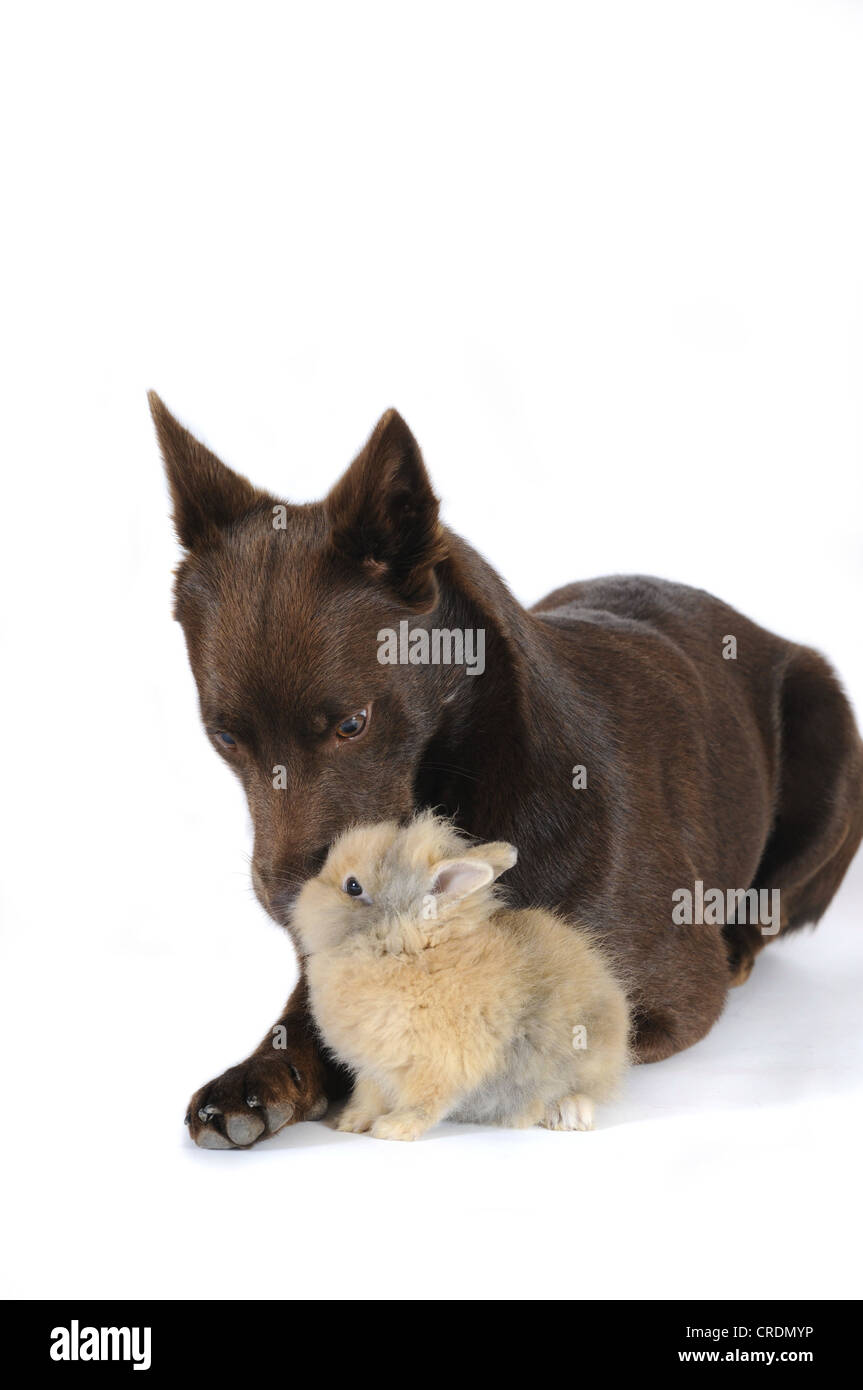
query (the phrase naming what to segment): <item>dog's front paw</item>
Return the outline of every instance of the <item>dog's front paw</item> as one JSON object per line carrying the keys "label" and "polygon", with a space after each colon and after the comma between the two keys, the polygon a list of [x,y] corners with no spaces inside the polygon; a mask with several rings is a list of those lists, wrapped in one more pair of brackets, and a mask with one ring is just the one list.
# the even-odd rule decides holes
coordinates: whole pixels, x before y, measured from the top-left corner
{"label": "dog's front paw", "polygon": [[289,1124],[306,1119],[318,1119],[326,1112],[327,1102],[316,1075],[313,1080],[303,1075],[303,1059],[286,1060],[277,1054],[270,1056],[255,1054],[244,1062],[228,1070],[195,1093],[190,1102],[186,1120],[192,1137],[198,1146],[210,1149],[248,1148],[259,1140],[274,1134]]}

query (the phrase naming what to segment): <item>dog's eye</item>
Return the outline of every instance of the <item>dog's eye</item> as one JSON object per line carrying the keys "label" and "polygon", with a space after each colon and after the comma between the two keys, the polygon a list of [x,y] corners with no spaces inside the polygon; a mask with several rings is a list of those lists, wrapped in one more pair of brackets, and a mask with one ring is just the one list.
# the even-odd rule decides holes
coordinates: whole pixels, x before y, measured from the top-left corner
{"label": "dog's eye", "polygon": [[348,876],[343,885],[343,891],[349,896],[356,898],[363,898],[366,902],[370,902],[370,899],[355,876]]}
{"label": "dog's eye", "polygon": [[237,745],[236,740],[230,734],[225,731],[216,731],[215,736],[218,741],[224,746],[228,748],[235,748]]}
{"label": "dog's eye", "polygon": [[336,732],[338,739],[352,739],[357,737],[365,730],[368,719],[368,711],[364,709],[343,720],[337,725]]}

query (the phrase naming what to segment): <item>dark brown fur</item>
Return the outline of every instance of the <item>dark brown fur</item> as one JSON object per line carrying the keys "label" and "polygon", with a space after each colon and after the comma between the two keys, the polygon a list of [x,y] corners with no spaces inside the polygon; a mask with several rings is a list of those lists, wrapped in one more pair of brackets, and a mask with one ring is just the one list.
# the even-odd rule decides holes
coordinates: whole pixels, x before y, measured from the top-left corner
{"label": "dark brown fur", "polygon": [[[701,879],[708,887],[781,889],[783,933],[818,919],[831,901],[863,834],[863,751],[849,706],[830,667],[816,652],[774,636],[704,592],[650,578],[616,577],[568,585],[526,612],[475,550],[443,527],[417,444],[396,412],[385,414],[364,449],[322,504],[290,507],[287,529],[273,527],[273,499],[230,470],[187,433],[153,395],[151,401],[185,556],[177,572],[176,599],[207,729],[232,733],[237,748],[217,746],[244,784],[255,829],[253,881],[264,908],[286,926],[296,887],[320,864],[329,841],[349,823],[406,816],[417,806],[435,806],[482,840],[507,840],[519,846],[518,865],[507,878],[514,902],[558,909],[597,929],[633,984],[638,1059],[659,1060],[702,1039],[720,1013],[730,984],[744,978],[766,939],[755,926],[672,926],[672,893]],[[323,1060],[308,1017],[302,980],[285,1011],[288,1050],[274,1051],[270,1034],[250,1058],[196,1093],[189,1108],[192,1133],[201,1142],[252,1142],[290,1111],[297,1120],[345,1086]],[[379,665],[377,633],[407,617],[413,626],[486,629],[486,671],[473,678],[454,666]],[[368,705],[373,713],[365,734],[345,743],[333,734],[337,722]],[[570,786],[576,763],[587,768],[587,789]],[[273,767],[287,768],[287,789],[273,789]],[[723,659],[725,636],[737,638],[737,660]]]}

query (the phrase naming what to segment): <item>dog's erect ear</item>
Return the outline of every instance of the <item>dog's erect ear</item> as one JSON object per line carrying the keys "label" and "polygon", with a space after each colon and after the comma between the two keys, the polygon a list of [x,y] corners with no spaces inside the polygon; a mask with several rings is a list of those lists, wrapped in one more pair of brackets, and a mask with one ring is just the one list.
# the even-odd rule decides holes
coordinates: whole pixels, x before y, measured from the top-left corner
{"label": "dog's erect ear", "polygon": [[446,557],[446,546],[438,515],[438,501],[433,491],[417,443],[402,417],[393,409],[383,414],[368,442],[329,495],[325,503],[331,527],[332,544],[339,554],[363,565],[399,598],[404,606],[418,613],[430,611],[437,603],[437,585],[433,567]]}
{"label": "dog's erect ear", "polygon": [[213,542],[220,532],[259,505],[271,502],[267,495],[254,487],[249,481],[226,466],[173,417],[156,393],[151,391],[148,400],[165,466],[173,503],[175,528],[181,545],[189,550],[203,547]]}

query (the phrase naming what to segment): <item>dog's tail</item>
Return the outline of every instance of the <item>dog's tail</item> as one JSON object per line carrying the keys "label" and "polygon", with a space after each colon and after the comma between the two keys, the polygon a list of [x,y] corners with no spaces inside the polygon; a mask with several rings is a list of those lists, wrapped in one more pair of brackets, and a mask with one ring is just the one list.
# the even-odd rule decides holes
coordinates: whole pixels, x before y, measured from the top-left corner
{"label": "dog's tail", "polygon": [[767,892],[771,909],[768,922],[734,922],[725,928],[732,974],[746,979],[756,953],[772,939],[820,919],[836,892],[863,838],[863,746],[851,706],[832,668],[820,654],[806,647],[793,647],[783,677],[778,698],[778,796],[774,822],[752,886],[762,898]]}

